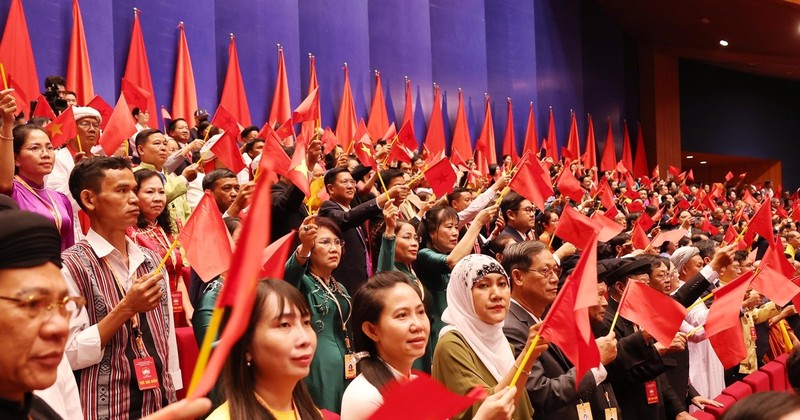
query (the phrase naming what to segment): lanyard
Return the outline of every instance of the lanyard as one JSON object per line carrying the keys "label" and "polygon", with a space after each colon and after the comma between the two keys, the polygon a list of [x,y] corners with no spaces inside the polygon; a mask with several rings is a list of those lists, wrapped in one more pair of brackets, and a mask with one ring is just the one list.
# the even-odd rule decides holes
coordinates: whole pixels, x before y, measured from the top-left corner
{"label": "lanyard", "polygon": [[[134,341],[134,348],[137,349],[141,357],[145,357],[146,353],[144,343],[142,337],[142,332],[139,326],[139,315],[137,312],[130,320],[133,339]],[[121,297],[125,297],[126,293],[118,278],[114,269],[105,256],[101,258],[111,273]]]}
{"label": "lanyard", "polygon": [[48,199],[47,201],[32,187],[27,183],[24,179],[17,175],[15,178],[23,187],[38,198],[45,206],[51,214],[53,216],[56,227],[59,232],[61,232],[62,223],[63,223],[60,211],[58,209],[57,205],[51,196],[48,190],[44,189],[43,190],[46,195]]}
{"label": "lanyard", "polygon": [[[275,417],[277,410],[273,411],[273,409],[265,402],[261,396],[256,393],[254,393],[257,402],[265,409],[271,414]],[[292,399],[292,409],[294,413],[295,419],[301,420],[299,412],[296,405]]]}
{"label": "lanyard", "polygon": [[[325,290],[327,294],[331,297],[336,306],[340,316],[342,323],[342,327],[345,339],[345,344],[349,353],[351,350],[348,333],[347,331],[346,324],[349,320],[352,313],[351,310],[346,319],[343,314],[342,308],[337,298],[335,293],[330,289],[323,279],[314,274],[309,272],[309,274],[319,282]],[[341,294],[350,305],[351,301],[349,297],[343,293]],[[332,281],[336,281],[333,278]]]}
{"label": "lanyard", "polygon": [[[171,246],[171,242],[170,240],[162,228],[158,224],[158,222],[156,222],[152,225],[148,227],[153,231],[153,235],[158,243],[163,248],[165,253],[168,252]],[[170,261],[174,266],[176,262],[175,251],[171,251],[169,255],[170,255]]]}

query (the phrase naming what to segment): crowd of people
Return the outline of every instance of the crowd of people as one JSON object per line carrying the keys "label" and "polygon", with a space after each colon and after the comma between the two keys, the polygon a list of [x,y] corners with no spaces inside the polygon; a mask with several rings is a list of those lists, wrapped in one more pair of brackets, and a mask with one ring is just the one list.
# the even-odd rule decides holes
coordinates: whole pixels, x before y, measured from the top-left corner
{"label": "crowd of people", "polygon": [[[699,183],[682,174],[636,178],[564,161],[540,160],[555,187],[563,170],[580,180],[582,200],[573,200],[556,188],[543,207],[509,186],[516,169],[509,155],[485,172],[476,171],[471,159],[465,167],[452,166],[458,177],[447,195],[436,196],[424,174],[430,163],[424,154],[398,160],[391,156],[392,139],[375,139],[375,167],[365,165],[341,145],[326,153],[318,135],[310,139],[304,157],[310,181],[324,184],[319,205],[288,177],[258,179],[258,165],[266,143],[255,126],[238,134],[246,169],[236,174],[214,158],[201,162],[200,149],[220,130],[208,124],[208,112],[199,109],[191,126],[185,119],[171,120],[165,132],[147,128],[148,110],[133,109],[139,132],[109,157],[97,146],[102,118],[97,109],[71,104],[79,135],[55,151],[41,117],[25,122],[9,89],[0,93],[0,327],[7,337],[0,342],[0,418],[18,419],[208,418],[213,419],[370,419],[394,386],[428,374],[451,392],[465,396],[476,388],[485,391],[479,401],[451,418],[504,419],[690,419],[726,387],[798,345],[799,318],[789,295],[782,307],[751,286],[738,309],[746,355],[734,366],[724,366],[703,330],[716,290],[759,268],[765,258],[779,258],[795,272],[800,272],[800,231],[791,216],[798,202],[796,194],[738,182]],[[204,195],[213,197],[235,247],[257,182],[271,182],[271,241],[296,230],[282,279],[259,280],[253,312],[242,338],[234,345],[215,389],[204,399],[178,401],[177,392],[185,387],[175,329],[191,326],[198,344],[202,344],[227,273],[205,280],[190,266],[181,247],[172,245]],[[559,236],[559,219],[572,209],[615,226],[616,234],[597,244],[597,299],[588,314],[600,361],[581,377],[565,351],[539,335],[543,320],[585,251]],[[633,282],[642,283],[690,310],[670,342],[657,341],[645,328],[618,314],[625,291]],[[767,394],[729,409],[728,418],[775,418],[800,411],[798,396]],[[748,232],[748,220],[767,205],[774,240]],[[800,353],[789,357],[789,381],[800,388]],[[679,236],[653,246],[652,238],[680,228]],[[292,146],[281,146],[290,159],[296,152]]]}

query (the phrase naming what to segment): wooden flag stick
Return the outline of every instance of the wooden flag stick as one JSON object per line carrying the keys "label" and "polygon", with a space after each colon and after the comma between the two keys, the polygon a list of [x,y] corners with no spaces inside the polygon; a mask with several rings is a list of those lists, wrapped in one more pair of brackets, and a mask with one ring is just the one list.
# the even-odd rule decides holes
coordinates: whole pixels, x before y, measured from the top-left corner
{"label": "wooden flag stick", "polygon": [[8,89],[8,84],[5,72],[4,66],[1,62],[0,64],[0,74],[2,77],[3,88],[6,89]]}
{"label": "wooden flag stick", "polygon": [[191,395],[202,378],[210,356],[212,345],[216,338],[220,327],[224,312],[224,308],[216,307],[213,311],[212,316],[201,347],[199,352],[198,357],[188,390],[187,395]]}
{"label": "wooden flag stick", "polygon": [[[207,142],[209,135],[210,132],[213,127],[213,125],[209,125],[206,131],[203,141],[204,145]],[[206,156],[207,156],[211,149],[210,148],[203,153],[197,163],[199,167]]]}
{"label": "wooden flag stick", "polygon": [[688,307],[687,308],[687,312],[691,311],[694,308],[703,303],[707,300],[714,296],[714,295],[713,291],[707,295],[703,297]]}
{"label": "wooden flag stick", "polygon": [[789,350],[787,351],[792,351],[794,347],[789,335],[786,327],[786,323],[782,320],[778,322],[778,324],[780,329],[787,349]]}
{"label": "wooden flag stick", "polygon": [[172,253],[176,247],[179,241],[179,237],[177,235],[176,237],[171,244],[166,253],[159,264],[154,271],[155,272],[159,272],[164,266],[167,260],[170,258]]}
{"label": "wooden flag stick", "polygon": [[689,332],[686,334],[687,338],[690,337],[696,333],[701,329],[704,328],[705,325],[700,325]]}
{"label": "wooden flag stick", "polygon": [[540,334],[536,334],[536,335],[525,353],[521,362],[516,371],[510,384],[509,383],[509,388],[513,388],[519,379],[523,371],[524,366],[527,364],[534,350],[538,343],[540,338]]}
{"label": "wooden flag stick", "polygon": [[82,153],[83,151],[80,136],[76,134],[77,141],[78,145],[79,153]]}

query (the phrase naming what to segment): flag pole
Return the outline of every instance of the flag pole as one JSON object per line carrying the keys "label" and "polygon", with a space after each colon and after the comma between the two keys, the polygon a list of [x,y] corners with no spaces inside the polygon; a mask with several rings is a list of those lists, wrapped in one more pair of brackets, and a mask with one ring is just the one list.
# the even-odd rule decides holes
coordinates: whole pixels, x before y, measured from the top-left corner
{"label": "flag pole", "polygon": [[79,153],[83,153],[83,151],[80,137],[77,133],[76,136],[78,145]]}
{"label": "flag pole", "polygon": [[622,307],[627,295],[627,293],[629,289],[629,282],[626,286],[624,291],[621,297],[615,314],[610,327],[609,332],[613,332],[619,316],[619,313]]}
{"label": "flag pole", "polygon": [[687,333],[686,338],[690,337],[696,333],[701,329],[704,328],[705,324],[698,326]]}
{"label": "flag pole", "polygon": [[[207,129],[203,140],[204,144],[207,142],[209,135],[210,131],[214,126],[210,124],[209,125]],[[210,151],[210,147],[206,152],[203,153],[197,163],[198,165],[199,166]]]}
{"label": "flag pole", "polygon": [[5,71],[4,66],[1,62],[0,65],[0,73],[2,76],[3,89],[8,89],[8,86],[7,79]]}
{"label": "flag pole", "polygon": [[509,388],[513,388],[519,379],[523,371],[524,366],[527,364],[532,354],[534,349],[537,345],[539,341],[541,336],[537,333],[534,338],[524,355],[522,360],[520,364],[517,368],[512,380],[509,385]]}
{"label": "flag pole", "polygon": [[162,259],[159,264],[154,271],[155,272],[159,272],[164,266],[166,262],[170,257],[172,253],[175,249],[179,241],[179,237],[176,235],[175,239],[173,241]]}
{"label": "flag pole", "polygon": [[688,307],[686,308],[688,312],[695,308],[696,307],[700,304],[704,303],[707,300],[714,296],[714,292],[710,292],[709,294],[703,297]]}
{"label": "flag pole", "polygon": [[784,320],[780,320],[778,324],[782,334],[786,347],[789,351],[792,351],[794,346],[793,345],[787,330],[786,326],[786,322]]}
{"label": "flag pole", "polygon": [[191,395],[201,380],[209,359],[212,345],[216,338],[220,327],[224,312],[224,308],[216,307],[213,311],[211,319],[199,352],[198,357],[188,390],[186,395]]}

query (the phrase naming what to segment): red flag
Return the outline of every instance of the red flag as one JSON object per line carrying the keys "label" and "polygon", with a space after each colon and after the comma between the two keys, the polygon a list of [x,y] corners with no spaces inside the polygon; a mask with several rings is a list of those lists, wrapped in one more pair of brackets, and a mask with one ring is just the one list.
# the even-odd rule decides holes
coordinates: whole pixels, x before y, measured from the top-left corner
{"label": "red flag", "polygon": [[594,212],[592,218],[600,228],[598,236],[598,241],[602,242],[606,242],[619,234],[623,231],[624,227],[605,214],[601,214],[598,212]]}
{"label": "red flag", "polygon": [[[259,272],[262,266],[263,252],[269,241],[271,220],[271,203],[270,182],[265,181],[270,176],[266,176],[257,181],[247,216],[243,223],[241,236],[237,244],[223,288],[216,302],[215,308],[232,307],[231,313],[219,340],[216,345],[200,381],[189,398],[195,398],[206,395],[216,383],[220,372],[227,359],[231,349],[245,331],[251,317]],[[216,251],[219,249],[207,247]]]}
{"label": "red flag", "polygon": [[386,140],[390,140],[394,139],[397,135],[397,130],[396,126],[394,122],[392,122],[389,126],[386,131],[381,138]]}
{"label": "red flag", "polygon": [[576,377],[582,377],[589,370],[600,365],[600,355],[589,323],[588,308],[597,304],[597,282],[596,235],[590,235],[588,247],[582,254],[574,270],[567,279],[564,285],[548,311],[540,331],[541,335],[558,346],[575,367]]}
{"label": "red flag", "polygon": [[369,166],[373,168],[377,168],[378,166],[374,157],[375,154],[369,135],[365,133],[361,138],[356,141],[354,148],[354,152],[361,163],[365,166]]}
{"label": "red flag", "polygon": [[[485,399],[486,391],[480,387],[476,387],[464,396],[459,395],[452,392],[423,372],[415,372],[416,378],[407,382],[391,381],[382,392],[383,402],[380,406],[368,419],[375,420],[403,420],[411,418],[428,419],[440,419],[453,418],[477,402]],[[414,404],[409,404],[409,401],[414,401]]]}
{"label": "red flag", "polygon": [[[157,109],[152,80],[150,73],[146,50],[141,27],[137,10],[134,10],[134,18],[131,41],[123,81],[126,80],[145,91],[149,95],[144,106],[137,106],[142,110],[153,112]],[[150,118],[148,125],[152,128],[158,128],[158,118]],[[134,97],[127,92],[123,86],[123,91],[128,101],[129,107]]]}
{"label": "red flag", "polygon": [[620,316],[638,325],[649,333],[660,343],[665,346],[669,346],[688,312],[680,303],[668,296],[655,290],[644,283],[636,281],[629,281],[618,308]]}
{"label": "red flag", "polygon": [[[14,75],[22,91],[32,95],[39,92],[39,82],[27,25],[21,0],[12,0],[10,6],[0,46],[0,60],[7,75]],[[21,107],[19,101],[16,106]],[[30,115],[26,112],[26,117]]]}
{"label": "red flag", "polygon": [[635,249],[645,249],[650,245],[650,240],[647,236],[645,232],[637,222],[634,226],[631,236],[631,241]]}
{"label": "red flag", "polygon": [[306,153],[309,140],[306,136],[301,133],[295,144],[295,150],[290,165],[290,169],[286,176],[308,197],[310,194],[310,185],[309,172],[313,169],[308,167]]}
{"label": "red flag", "polygon": [[344,86],[342,99],[337,120],[336,134],[342,147],[349,153],[352,149],[352,143],[358,140],[354,138],[357,128],[357,122],[350,82],[349,79],[349,71],[345,62],[344,71]]}
{"label": "red flag", "polygon": [[794,270],[792,266],[784,267],[788,263],[781,249],[776,248],[773,242],[768,248],[762,260],[763,267],[759,267],[759,273],[753,280],[752,285],[758,292],[766,296],[778,306],[784,306],[800,292],[800,287],[788,280],[794,276]]}
{"label": "red flag", "polygon": [[689,169],[686,176],[687,180],[692,181],[694,181],[693,169]]}
{"label": "red flag", "polygon": [[231,265],[231,245],[227,229],[220,211],[212,194],[207,190],[179,234],[179,239],[183,247],[187,259],[194,270],[203,281],[207,282],[229,269]]}
{"label": "red flag", "polygon": [[748,230],[758,234],[765,238],[771,244],[775,242],[773,230],[771,205],[767,202],[758,209],[752,217],[748,226]]}
{"label": "red flag", "polygon": [[668,174],[670,174],[674,176],[674,177],[678,177],[680,174],[680,169],[675,167],[671,165],[668,165]]}
{"label": "red flag", "polygon": [[714,302],[711,306],[704,328],[708,338],[723,366],[727,369],[737,366],[747,355],[747,350],[744,344],[740,319],[741,305],[752,279],[752,272],[746,272],[728,284],[714,291]]}
{"label": "red flag", "polygon": [[584,197],[585,191],[581,186],[580,182],[572,173],[568,167],[564,167],[561,172],[556,182],[556,186],[561,193],[569,197],[577,203],[581,203]]}
{"label": "red flag", "polygon": [[596,222],[585,216],[572,208],[568,204],[563,210],[560,218],[555,230],[554,235],[574,245],[579,249],[588,250],[594,241],[596,242],[600,228]]}
{"label": "red flag", "polygon": [[[126,102],[123,94],[121,94],[105,129],[102,133],[99,142],[107,156],[111,156],[120,146],[124,142],[126,141],[137,132],[135,121],[131,116],[131,112]],[[211,280],[203,278],[207,281]]]}
{"label": "red flag", "polygon": [[185,120],[190,128],[194,128],[195,124],[195,120],[193,114],[198,107],[196,88],[194,74],[183,23],[179,24],[179,37],[178,50],[175,70],[172,107],[172,114],[175,119],[181,118]]}
{"label": "red flag", "polygon": [[742,200],[747,204],[754,207],[757,205],[757,201],[755,199],[749,191],[745,189],[742,195]]}
{"label": "red flag", "polygon": [[[437,155],[445,150],[445,137],[442,112],[439,86],[434,84],[434,101],[428,126],[428,128],[424,144],[431,156]],[[449,189],[452,185],[448,187]]]}
{"label": "red flag", "polygon": [[644,205],[639,201],[633,201],[633,202],[626,204],[625,207],[626,208],[628,213],[641,212],[645,211],[644,210]]}
{"label": "red flag", "polygon": [[629,132],[626,119],[624,122],[623,141],[622,161],[626,168],[633,169],[633,162],[631,146]]}
{"label": "red flag", "polygon": [[458,88],[458,105],[451,146],[451,159],[456,165],[461,164],[466,165],[466,161],[472,157],[473,153],[468,125],[467,126],[466,114],[464,106],[462,90]]}
{"label": "red flag", "polygon": [[[592,119],[591,115],[588,115],[588,125],[587,132],[586,149],[582,157],[583,166],[586,168],[592,168],[597,167],[596,156],[596,147],[594,131]],[[596,171],[594,174],[595,182],[597,178]]]}
{"label": "red flag", "polygon": [[678,241],[686,235],[687,231],[684,229],[675,229],[673,230],[660,232],[652,241],[650,245],[654,248],[660,247],[663,243],[668,242],[672,242],[677,245]]}
{"label": "red flag", "polygon": [[571,156],[569,158],[572,160],[576,160],[581,157],[579,140],[578,135],[578,131],[575,112],[571,112],[571,119],[570,130],[568,138],[567,150]]}
{"label": "red flag", "polygon": [[728,171],[728,172],[725,176],[725,181],[726,183],[730,181],[734,178],[734,174],[730,171]]}
{"label": "red flag", "polygon": [[533,203],[538,208],[543,211],[545,210],[545,201],[554,194],[551,185],[549,174],[544,170],[536,157],[531,155],[527,155],[518,166],[518,171],[512,178],[509,184],[510,189],[515,191]]}
{"label": "red flag", "polygon": [[251,126],[251,119],[248,102],[239,64],[238,53],[235,41],[235,37],[231,34],[229,48],[229,60],[219,105],[225,107],[243,126]]}
{"label": "red flag", "polygon": [[323,148],[323,152],[326,154],[330,153],[335,147],[338,141],[338,140],[333,132],[330,127],[326,127],[323,135],[321,139],[322,144]]}
{"label": "red flag", "polygon": [[660,172],[659,167],[660,166],[656,165],[652,173],[652,177],[654,180],[660,178]]}
{"label": "red flag", "polygon": [[388,159],[391,161],[401,161],[411,163],[411,159],[414,153],[414,151],[407,148],[402,144],[396,141],[395,144],[391,145]]}
{"label": "red flag", "polygon": [[408,150],[414,151],[418,150],[418,146],[417,141],[414,135],[413,127],[411,122],[405,122],[397,134],[397,139],[396,143],[399,143],[405,146]]}
{"label": "red flag", "polygon": [[531,100],[529,108],[529,112],[525,138],[523,148],[522,155],[530,154],[532,156],[537,154],[539,150],[538,140],[535,119],[533,109],[533,103]]}
{"label": "red flag", "polygon": [[105,101],[98,94],[86,105],[91,107],[98,111],[101,115],[102,119],[100,126],[104,130],[108,123],[113,112],[113,108]]}
{"label": "red flag", "polygon": [[596,195],[600,197],[601,203],[606,209],[610,209],[615,207],[614,199],[614,195],[612,189],[604,177],[600,182],[600,186]]}
{"label": "red flag", "polygon": [[83,23],[78,0],[73,0],[72,9],[73,24],[71,33],[66,78],[66,89],[75,92],[79,104],[86,104],[94,97],[94,93],[92,75],[87,46],[84,31]]}
{"label": "red flag", "polygon": [[14,89],[10,94],[14,97],[17,108],[17,113],[22,113],[27,118],[31,115],[30,108],[30,99],[23,87],[18,83],[14,76],[8,74],[6,78],[7,79],[8,87]]}
{"label": "red flag", "polygon": [[260,166],[259,171],[267,170],[268,171],[283,176],[287,176],[291,165],[291,160],[282,147],[277,139],[273,137],[267,137],[261,154]]}
{"label": "red flag", "polygon": [[[402,122],[403,122],[402,126],[406,126],[408,124],[412,139],[415,138],[414,135],[413,125],[414,121],[413,112],[413,99],[411,89],[411,85],[410,81],[406,76],[405,81],[405,105],[403,118]],[[414,151],[418,150],[419,146],[417,144],[413,149]],[[410,148],[410,144],[406,146]]]}
{"label": "red flag", "polygon": [[239,126],[237,120],[224,105],[220,104],[214,114],[211,124],[225,131],[223,137],[216,141],[210,148],[214,154],[226,167],[236,173],[246,168],[238,147],[237,138],[239,131]]}
{"label": "red flag", "polygon": [[703,218],[703,223],[700,229],[706,232],[707,232],[713,236],[718,234],[720,233],[719,229],[711,224],[707,218]]}
{"label": "red flag", "polygon": [[278,46],[278,70],[276,80],[275,88],[268,121],[272,123],[287,121],[289,118],[293,118],[293,122],[299,122],[293,116],[291,110],[289,88],[283,48]]}
{"label": "red flag", "polygon": [[44,117],[50,120],[55,120],[56,116],[49,104],[44,96],[40,94],[36,101],[36,106],[34,110],[30,116],[33,117],[39,116]]}
{"label": "red flag", "polygon": [[514,129],[513,112],[511,99],[510,96],[507,100],[507,116],[506,129],[503,144],[503,155],[510,156],[514,165],[519,161],[519,157],[516,151],[516,143]]}
{"label": "red flag", "polygon": [[58,117],[45,127],[45,129],[48,133],[54,148],[58,148],[77,136],[77,126],[74,117],[72,107],[68,107],[65,111],[61,113]]}
{"label": "red flag", "polygon": [[161,108],[161,118],[164,120],[171,120],[172,118],[172,117],[165,107],[163,105]]}
{"label": "red flag", "polygon": [[[313,90],[319,87],[316,70],[315,61],[315,57],[310,53],[308,54],[309,60],[309,78],[308,95],[310,95]],[[321,117],[321,111],[320,102],[318,99],[316,103],[317,108],[316,115]]]}
{"label": "red flag", "polygon": [[655,223],[655,222],[647,213],[643,212],[642,212],[638,219],[636,223],[641,227],[643,231],[647,232],[648,231],[652,228]]}
{"label": "red flag", "polygon": [[617,160],[616,159],[616,155],[611,122],[610,117],[607,122],[608,126],[606,139],[604,148],[603,153],[600,164],[600,171],[611,171],[615,169]]}
{"label": "red flag", "polygon": [[647,159],[644,142],[643,134],[641,124],[637,123],[637,140],[636,153],[633,160],[633,165],[632,169],[635,177],[644,177],[648,175],[648,166]]}
{"label": "red flag", "polygon": [[485,116],[482,129],[475,148],[476,154],[476,162],[482,162],[486,172],[483,173],[488,173],[488,164],[497,163],[495,140],[495,135],[493,125],[493,118],[488,95],[486,95],[485,102]]}
{"label": "red flag", "polygon": [[125,98],[129,108],[138,108],[142,111],[151,111],[147,108],[151,97],[150,93],[133,82],[125,78],[123,78],[121,82],[121,92]]}
{"label": "red flag", "polygon": [[297,231],[293,230],[269,245],[264,251],[262,257],[262,268],[258,278],[264,278],[284,279],[285,263],[288,259],[289,254],[293,249],[293,240]]}
{"label": "red flag", "polygon": [[375,73],[376,81],[376,86],[371,106],[367,128],[371,138],[375,141],[381,140],[383,135],[388,130],[389,124],[388,117],[384,95],[380,77],[380,73],[376,69]]}
{"label": "red flag", "polygon": [[292,114],[292,123],[296,123],[308,121],[315,121],[321,117],[315,113],[319,110],[318,101],[318,88],[315,88],[295,110]]}
{"label": "red flag", "polygon": [[547,150],[546,152],[546,156],[551,158],[555,162],[559,161],[558,150],[558,145],[555,127],[554,117],[552,107],[549,107],[549,119],[548,134],[545,146]]}
{"label": "red flag", "polygon": [[457,179],[456,173],[455,173],[449,160],[445,158],[430,166],[423,174],[433,190],[435,196],[440,197],[450,192]]}

